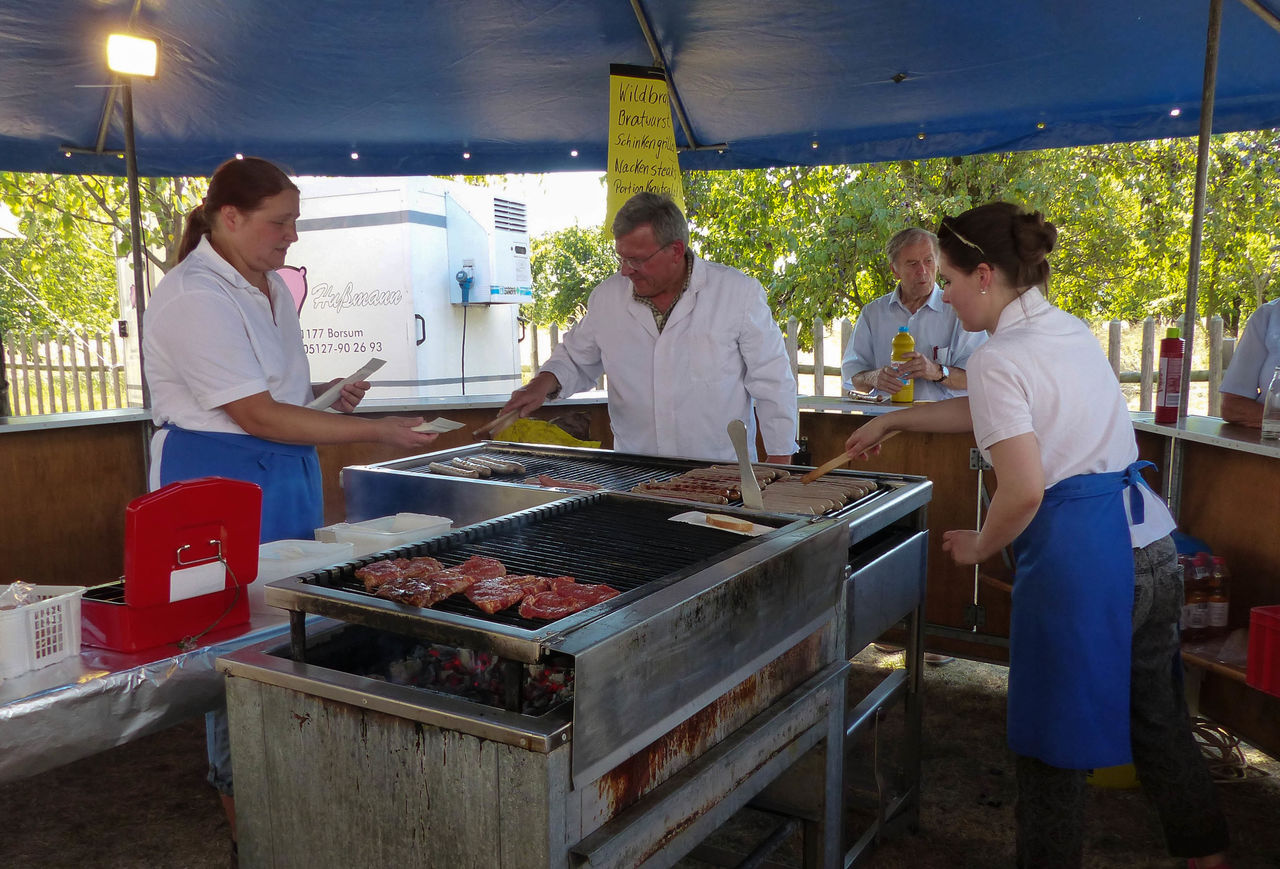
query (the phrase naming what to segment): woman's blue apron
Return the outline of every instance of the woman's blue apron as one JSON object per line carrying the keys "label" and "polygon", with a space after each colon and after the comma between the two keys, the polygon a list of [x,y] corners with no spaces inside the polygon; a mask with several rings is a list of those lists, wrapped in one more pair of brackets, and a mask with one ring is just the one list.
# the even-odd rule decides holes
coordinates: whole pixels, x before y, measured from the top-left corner
{"label": "woman's blue apron", "polygon": [[1138,461],[1122,472],[1078,475],[1061,481],[1045,492],[1043,502],[1028,528],[1012,543],[1017,562],[1012,598],[1008,708],[1008,739],[1012,751],[1060,768],[1089,769],[1126,764],[1131,761],[1129,715],[1134,567],[1131,538],[1122,498],[1128,489],[1134,523],[1143,522],[1140,470],[1152,464]]}
{"label": "woman's blue apron", "polygon": [[245,434],[193,431],[166,424],[166,434],[160,457],[160,484],[165,485],[177,481],[210,476],[220,476],[256,483],[263,492],[260,542],[288,539],[312,539],[315,529],[323,525],[322,484],[316,447],[272,442]]}

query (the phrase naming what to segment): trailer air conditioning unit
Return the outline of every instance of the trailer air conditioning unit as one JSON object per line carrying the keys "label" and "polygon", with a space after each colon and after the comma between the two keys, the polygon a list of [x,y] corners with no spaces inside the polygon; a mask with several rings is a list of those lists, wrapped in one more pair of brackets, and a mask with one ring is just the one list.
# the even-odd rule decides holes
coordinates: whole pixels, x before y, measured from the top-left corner
{"label": "trailer air conditioning unit", "polygon": [[453,188],[445,197],[449,260],[451,267],[455,267],[455,281],[451,287],[450,300],[453,304],[516,304],[532,302],[531,276],[526,208],[525,204],[485,194],[483,189]]}

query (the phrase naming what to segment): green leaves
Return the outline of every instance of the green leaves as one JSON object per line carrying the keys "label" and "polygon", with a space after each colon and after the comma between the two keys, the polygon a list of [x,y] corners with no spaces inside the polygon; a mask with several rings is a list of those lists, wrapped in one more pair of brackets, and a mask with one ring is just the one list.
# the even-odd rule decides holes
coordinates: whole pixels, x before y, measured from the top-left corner
{"label": "green leaves", "polygon": [[[0,333],[10,328],[39,329],[61,328],[63,322],[103,329],[117,316],[116,259],[131,256],[128,197],[124,179],[73,175],[60,176],[0,173],[0,197],[18,216],[25,239],[0,242]],[[143,232],[148,261],[162,272],[175,265],[184,214],[198,202],[207,186],[206,179],[147,179],[139,181]]]}
{"label": "green leaves", "polygon": [[532,239],[531,265],[534,303],[522,306],[522,315],[536,324],[565,324],[580,317],[585,310],[588,297],[594,287],[617,270],[612,239],[600,228],[575,226]]}

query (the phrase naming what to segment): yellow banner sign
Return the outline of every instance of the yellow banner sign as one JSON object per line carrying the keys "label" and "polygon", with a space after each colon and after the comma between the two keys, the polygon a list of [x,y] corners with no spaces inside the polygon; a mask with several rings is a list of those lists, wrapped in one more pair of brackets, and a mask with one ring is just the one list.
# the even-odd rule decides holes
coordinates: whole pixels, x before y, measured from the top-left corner
{"label": "yellow banner sign", "polygon": [[624,65],[612,65],[610,73],[610,121],[607,159],[607,211],[604,226],[607,232],[619,208],[633,195],[640,192],[668,193],[684,211],[683,189],[674,137],[668,87],[660,70]]}

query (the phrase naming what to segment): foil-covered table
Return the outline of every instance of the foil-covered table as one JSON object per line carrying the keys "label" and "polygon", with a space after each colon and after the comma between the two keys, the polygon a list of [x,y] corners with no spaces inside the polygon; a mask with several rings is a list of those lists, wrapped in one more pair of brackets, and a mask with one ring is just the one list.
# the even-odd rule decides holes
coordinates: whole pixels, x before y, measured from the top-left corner
{"label": "foil-covered table", "polygon": [[254,615],[250,623],[210,633],[196,648],[182,652],[174,643],[134,653],[124,653],[83,646],[80,655],[51,666],[0,681],[0,784],[30,776],[154,733],[217,707],[223,702],[224,676],[214,668],[217,658],[242,647],[278,636],[287,637],[289,619],[283,612],[279,615]]}

